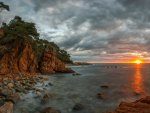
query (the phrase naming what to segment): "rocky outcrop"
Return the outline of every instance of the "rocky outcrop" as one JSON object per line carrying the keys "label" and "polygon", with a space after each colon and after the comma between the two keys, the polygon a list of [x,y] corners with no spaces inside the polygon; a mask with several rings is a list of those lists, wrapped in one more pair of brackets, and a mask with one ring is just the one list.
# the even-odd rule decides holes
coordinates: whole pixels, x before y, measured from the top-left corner
{"label": "rocky outcrop", "polygon": [[150,96],[148,96],[146,97],[131,103],[123,102],[121,102],[118,108],[113,112],[108,112],[111,113],[150,113]]}
{"label": "rocky outcrop", "polygon": [[36,72],[37,64],[36,57],[31,45],[28,41],[20,40],[14,40],[9,43],[5,45],[0,47],[0,75],[11,74],[26,73],[24,74],[29,73],[31,73],[32,74]]}
{"label": "rocky outcrop", "polygon": [[53,52],[47,52],[45,51],[42,58],[41,62],[40,67],[41,72],[45,74],[50,73],[58,72],[62,72],[66,70],[65,65],[65,63],[64,63],[57,58],[55,53]]}
{"label": "rocky outcrop", "polygon": [[48,74],[54,73],[57,72],[72,72],[71,70],[66,68],[65,65],[66,64],[59,59],[58,60],[56,53],[53,51],[46,51],[46,50],[41,54],[43,54],[40,59],[37,59],[38,56],[33,48],[32,44],[29,40],[23,39],[16,39],[15,37],[14,41],[12,38],[11,40],[8,44],[8,41],[6,44],[0,45],[0,75],[13,74],[24,74],[33,75],[37,73]]}

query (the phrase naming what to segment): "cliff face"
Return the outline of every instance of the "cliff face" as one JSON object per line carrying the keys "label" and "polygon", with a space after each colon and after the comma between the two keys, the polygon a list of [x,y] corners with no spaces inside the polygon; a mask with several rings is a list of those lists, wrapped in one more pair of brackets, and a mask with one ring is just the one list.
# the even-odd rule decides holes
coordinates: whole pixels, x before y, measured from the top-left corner
{"label": "cliff face", "polygon": [[17,74],[21,72],[22,73],[36,73],[37,64],[36,59],[36,57],[31,45],[29,42],[20,40],[14,40],[5,45],[1,46],[0,51],[0,73],[1,75],[10,74]]}
{"label": "cliff face", "polygon": [[50,73],[58,72],[62,72],[66,70],[65,65],[64,63],[57,58],[55,53],[51,52],[44,52],[41,62],[40,68],[41,72],[45,74]]}
{"label": "cliff face", "polygon": [[51,51],[45,51],[42,56],[40,60],[37,60],[37,57],[35,52],[32,46],[31,42],[27,41],[29,40],[21,39],[15,39],[11,41],[10,42],[0,46],[0,75],[11,74],[21,74],[19,73],[28,74],[35,74],[38,72],[39,74],[39,72],[43,74],[48,74],[56,72],[67,72],[67,70],[65,67],[65,63],[64,63],[60,60],[57,58],[56,53],[55,53]]}

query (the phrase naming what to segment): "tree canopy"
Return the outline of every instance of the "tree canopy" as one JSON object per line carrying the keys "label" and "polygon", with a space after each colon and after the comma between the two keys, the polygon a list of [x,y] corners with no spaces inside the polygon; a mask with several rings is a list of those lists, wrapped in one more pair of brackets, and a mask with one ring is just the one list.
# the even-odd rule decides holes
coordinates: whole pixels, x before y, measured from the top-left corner
{"label": "tree canopy", "polygon": [[8,5],[6,5],[2,2],[0,2],[0,11],[5,10],[9,11],[10,10]]}
{"label": "tree canopy", "polygon": [[11,36],[16,37],[31,37],[37,39],[39,38],[39,33],[38,33],[34,23],[28,22],[23,21],[21,17],[17,16],[15,16],[13,20],[12,19],[8,25],[6,23],[2,23],[2,29],[4,30],[5,36],[6,37],[11,37],[9,36],[13,37]]}
{"label": "tree canopy", "polygon": [[72,63],[71,59],[70,61],[70,56],[67,52],[67,51],[60,49],[54,42],[50,42],[46,40],[42,39],[39,39],[39,33],[38,33],[34,23],[30,22],[25,22],[21,17],[17,16],[15,16],[8,24],[4,23],[3,23],[1,28],[0,29],[2,29],[4,33],[3,37],[0,38],[0,44],[3,45],[4,45],[12,41],[12,39],[24,39],[29,41],[32,45],[33,49],[34,49],[37,56],[39,60],[40,60],[43,54],[43,52],[48,51],[55,52],[58,58],[62,61],[68,63]]}

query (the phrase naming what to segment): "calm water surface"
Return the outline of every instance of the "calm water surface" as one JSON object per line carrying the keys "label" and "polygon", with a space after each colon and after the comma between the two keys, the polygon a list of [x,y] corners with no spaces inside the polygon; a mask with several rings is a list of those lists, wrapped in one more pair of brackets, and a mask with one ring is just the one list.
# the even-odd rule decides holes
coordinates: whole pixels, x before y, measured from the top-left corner
{"label": "calm water surface", "polygon": [[[53,85],[48,87],[42,86],[44,85],[39,86],[42,90],[44,87],[44,92],[46,93],[50,93],[53,95],[53,99],[52,97],[47,104],[41,104],[41,99],[39,98],[35,98],[36,95],[32,92],[31,92],[25,96],[23,100],[16,104],[15,109],[15,113],[27,113],[25,112],[33,113],[38,110],[47,106],[50,106],[55,108],[61,111],[61,113],[102,113],[104,112],[113,110],[121,101],[126,101],[130,102],[140,98],[147,95],[150,95],[150,64],[144,64],[140,65],[132,64],[92,64],[94,65],[78,66],[72,66],[72,69],[81,74],[81,76],[74,76],[71,74],[55,74],[52,76],[48,76],[49,80]],[[73,106],[77,103],[81,103],[84,107],[84,109],[80,111],[72,111]],[[97,97],[97,93],[101,93],[105,95],[105,99],[98,99]],[[108,85],[109,87],[108,89],[104,89],[100,87],[102,85]]]}

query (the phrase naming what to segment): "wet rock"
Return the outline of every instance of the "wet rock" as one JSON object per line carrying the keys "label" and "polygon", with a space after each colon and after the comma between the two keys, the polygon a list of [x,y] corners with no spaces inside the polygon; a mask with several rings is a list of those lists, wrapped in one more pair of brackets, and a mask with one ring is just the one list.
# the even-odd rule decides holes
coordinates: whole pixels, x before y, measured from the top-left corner
{"label": "wet rock", "polygon": [[1,94],[7,97],[8,96],[12,94],[11,90],[7,89],[9,88],[3,88],[5,89],[1,90]]}
{"label": "wet rock", "polygon": [[66,68],[66,69],[62,71],[65,73],[75,73],[75,71],[70,68]]}
{"label": "wet rock", "polygon": [[80,103],[79,103],[75,104],[75,106],[73,108],[74,111],[78,111],[83,109],[85,107]]}
{"label": "wet rock", "polygon": [[39,113],[62,113],[60,111],[55,109],[51,107],[48,107],[44,109]]}
{"label": "wet rock", "polygon": [[14,86],[14,84],[12,83],[8,83],[8,85],[6,85],[10,88],[13,88]]}
{"label": "wet rock", "polygon": [[113,112],[107,112],[110,113],[150,113],[150,96],[143,98],[134,102],[129,103],[125,102],[121,102],[118,108]]}
{"label": "wet rock", "polygon": [[37,91],[36,94],[39,98],[42,94],[41,92]]}
{"label": "wet rock", "polygon": [[22,108],[20,109],[21,113],[29,113],[29,110],[28,109],[24,107],[25,108]]}
{"label": "wet rock", "polygon": [[16,92],[25,92],[24,88],[22,87],[15,87]]}
{"label": "wet rock", "polygon": [[49,93],[48,95],[48,93],[44,95],[41,101],[42,104],[46,104],[49,100],[49,99],[53,98],[54,95],[53,95]]}
{"label": "wet rock", "polygon": [[104,89],[108,89],[110,87],[107,85],[101,85],[100,87]]}
{"label": "wet rock", "polygon": [[49,82],[48,84],[49,86],[53,86],[53,84]]}
{"label": "wet rock", "polygon": [[76,73],[71,74],[74,76],[80,76],[82,74]]}
{"label": "wet rock", "polygon": [[13,113],[13,106],[14,106],[12,102],[5,102],[5,104],[4,105],[0,107],[0,113]]}
{"label": "wet rock", "polygon": [[98,93],[97,96],[99,99],[106,99],[106,95],[102,93]]}
{"label": "wet rock", "polygon": [[14,103],[14,104],[20,100],[21,99],[19,93],[14,93],[16,94],[13,94],[8,97],[7,97],[5,101],[10,101]]}
{"label": "wet rock", "polygon": [[0,97],[0,106],[4,105],[5,101],[5,97]]}

